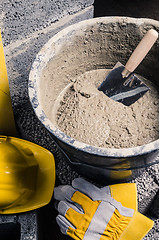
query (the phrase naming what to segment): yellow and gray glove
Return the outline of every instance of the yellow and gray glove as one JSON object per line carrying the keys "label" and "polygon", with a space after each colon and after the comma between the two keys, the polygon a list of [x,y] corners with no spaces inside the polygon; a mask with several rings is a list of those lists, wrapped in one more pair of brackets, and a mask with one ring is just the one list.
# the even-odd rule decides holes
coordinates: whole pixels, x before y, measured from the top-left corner
{"label": "yellow and gray glove", "polygon": [[103,240],[110,239],[117,240],[115,239],[126,240],[137,240],[142,239],[153,226],[153,221],[141,214],[137,212],[137,208],[136,185],[133,183],[117,184],[100,188],[97,187],[92,184],[81,178],[73,179],[72,186],[66,185],[58,187],[54,189],[54,198],[59,201],[58,206],[59,214],[56,219],[62,233],[67,234],[75,239],[82,240]]}

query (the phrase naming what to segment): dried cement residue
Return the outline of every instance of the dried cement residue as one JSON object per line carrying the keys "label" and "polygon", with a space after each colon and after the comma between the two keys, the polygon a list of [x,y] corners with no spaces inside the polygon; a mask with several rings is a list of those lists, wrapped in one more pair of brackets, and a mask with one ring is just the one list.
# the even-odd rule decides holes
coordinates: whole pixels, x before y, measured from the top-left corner
{"label": "dried cement residue", "polygon": [[[55,118],[58,126],[64,133],[75,139],[94,146],[110,148],[119,148],[139,146],[153,141],[159,139],[159,95],[153,86],[145,95],[132,105],[128,107],[109,98],[102,92],[98,91],[99,82],[103,81],[108,70],[102,69],[97,70],[89,71],[77,77],[76,81],[70,86],[60,99],[58,108],[56,110],[56,114]],[[55,114],[54,110],[52,114]]]}

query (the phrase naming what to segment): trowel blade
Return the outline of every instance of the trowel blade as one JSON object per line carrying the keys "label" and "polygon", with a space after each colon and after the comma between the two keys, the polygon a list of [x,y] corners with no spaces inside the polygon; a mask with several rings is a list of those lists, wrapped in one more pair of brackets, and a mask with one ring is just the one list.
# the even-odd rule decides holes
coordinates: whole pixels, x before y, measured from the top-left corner
{"label": "trowel blade", "polygon": [[127,78],[123,78],[122,76],[122,72],[124,69],[124,65],[122,65],[119,61],[114,67],[111,72],[107,75],[106,79],[102,82],[98,89],[98,90],[102,91],[110,98],[127,106],[131,105],[144,95],[149,89],[149,87],[141,80],[139,76],[133,73],[130,74]]}

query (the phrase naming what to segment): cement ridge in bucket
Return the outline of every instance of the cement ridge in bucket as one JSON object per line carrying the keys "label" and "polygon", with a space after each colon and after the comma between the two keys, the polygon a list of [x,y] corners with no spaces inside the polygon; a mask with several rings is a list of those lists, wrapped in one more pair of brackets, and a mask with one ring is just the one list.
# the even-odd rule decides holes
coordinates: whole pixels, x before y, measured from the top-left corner
{"label": "cement ridge in bucket", "polygon": [[64,96],[68,89],[72,87],[74,83],[72,82],[68,84],[60,93],[56,99],[53,106],[52,111],[52,119],[51,119],[53,124],[57,125],[56,120],[56,115],[57,111],[60,106],[60,102],[62,101]]}

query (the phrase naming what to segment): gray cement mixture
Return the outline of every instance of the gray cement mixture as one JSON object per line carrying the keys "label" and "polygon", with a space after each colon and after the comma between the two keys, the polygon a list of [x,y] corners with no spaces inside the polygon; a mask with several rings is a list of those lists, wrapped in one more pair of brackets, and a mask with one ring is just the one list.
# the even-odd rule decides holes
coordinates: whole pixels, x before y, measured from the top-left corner
{"label": "gray cement mixture", "polygon": [[97,70],[88,71],[78,76],[75,81],[67,86],[58,97],[55,103],[52,114],[54,114],[56,123],[60,130],[69,136],[77,140],[97,147],[114,148],[124,148],[140,146],[151,142],[159,138],[159,94],[153,85],[150,86],[150,90],[142,97],[140,99],[130,106],[126,106],[109,98],[102,92],[97,89],[99,85],[105,78],[109,70],[103,69],[95,69]]}

